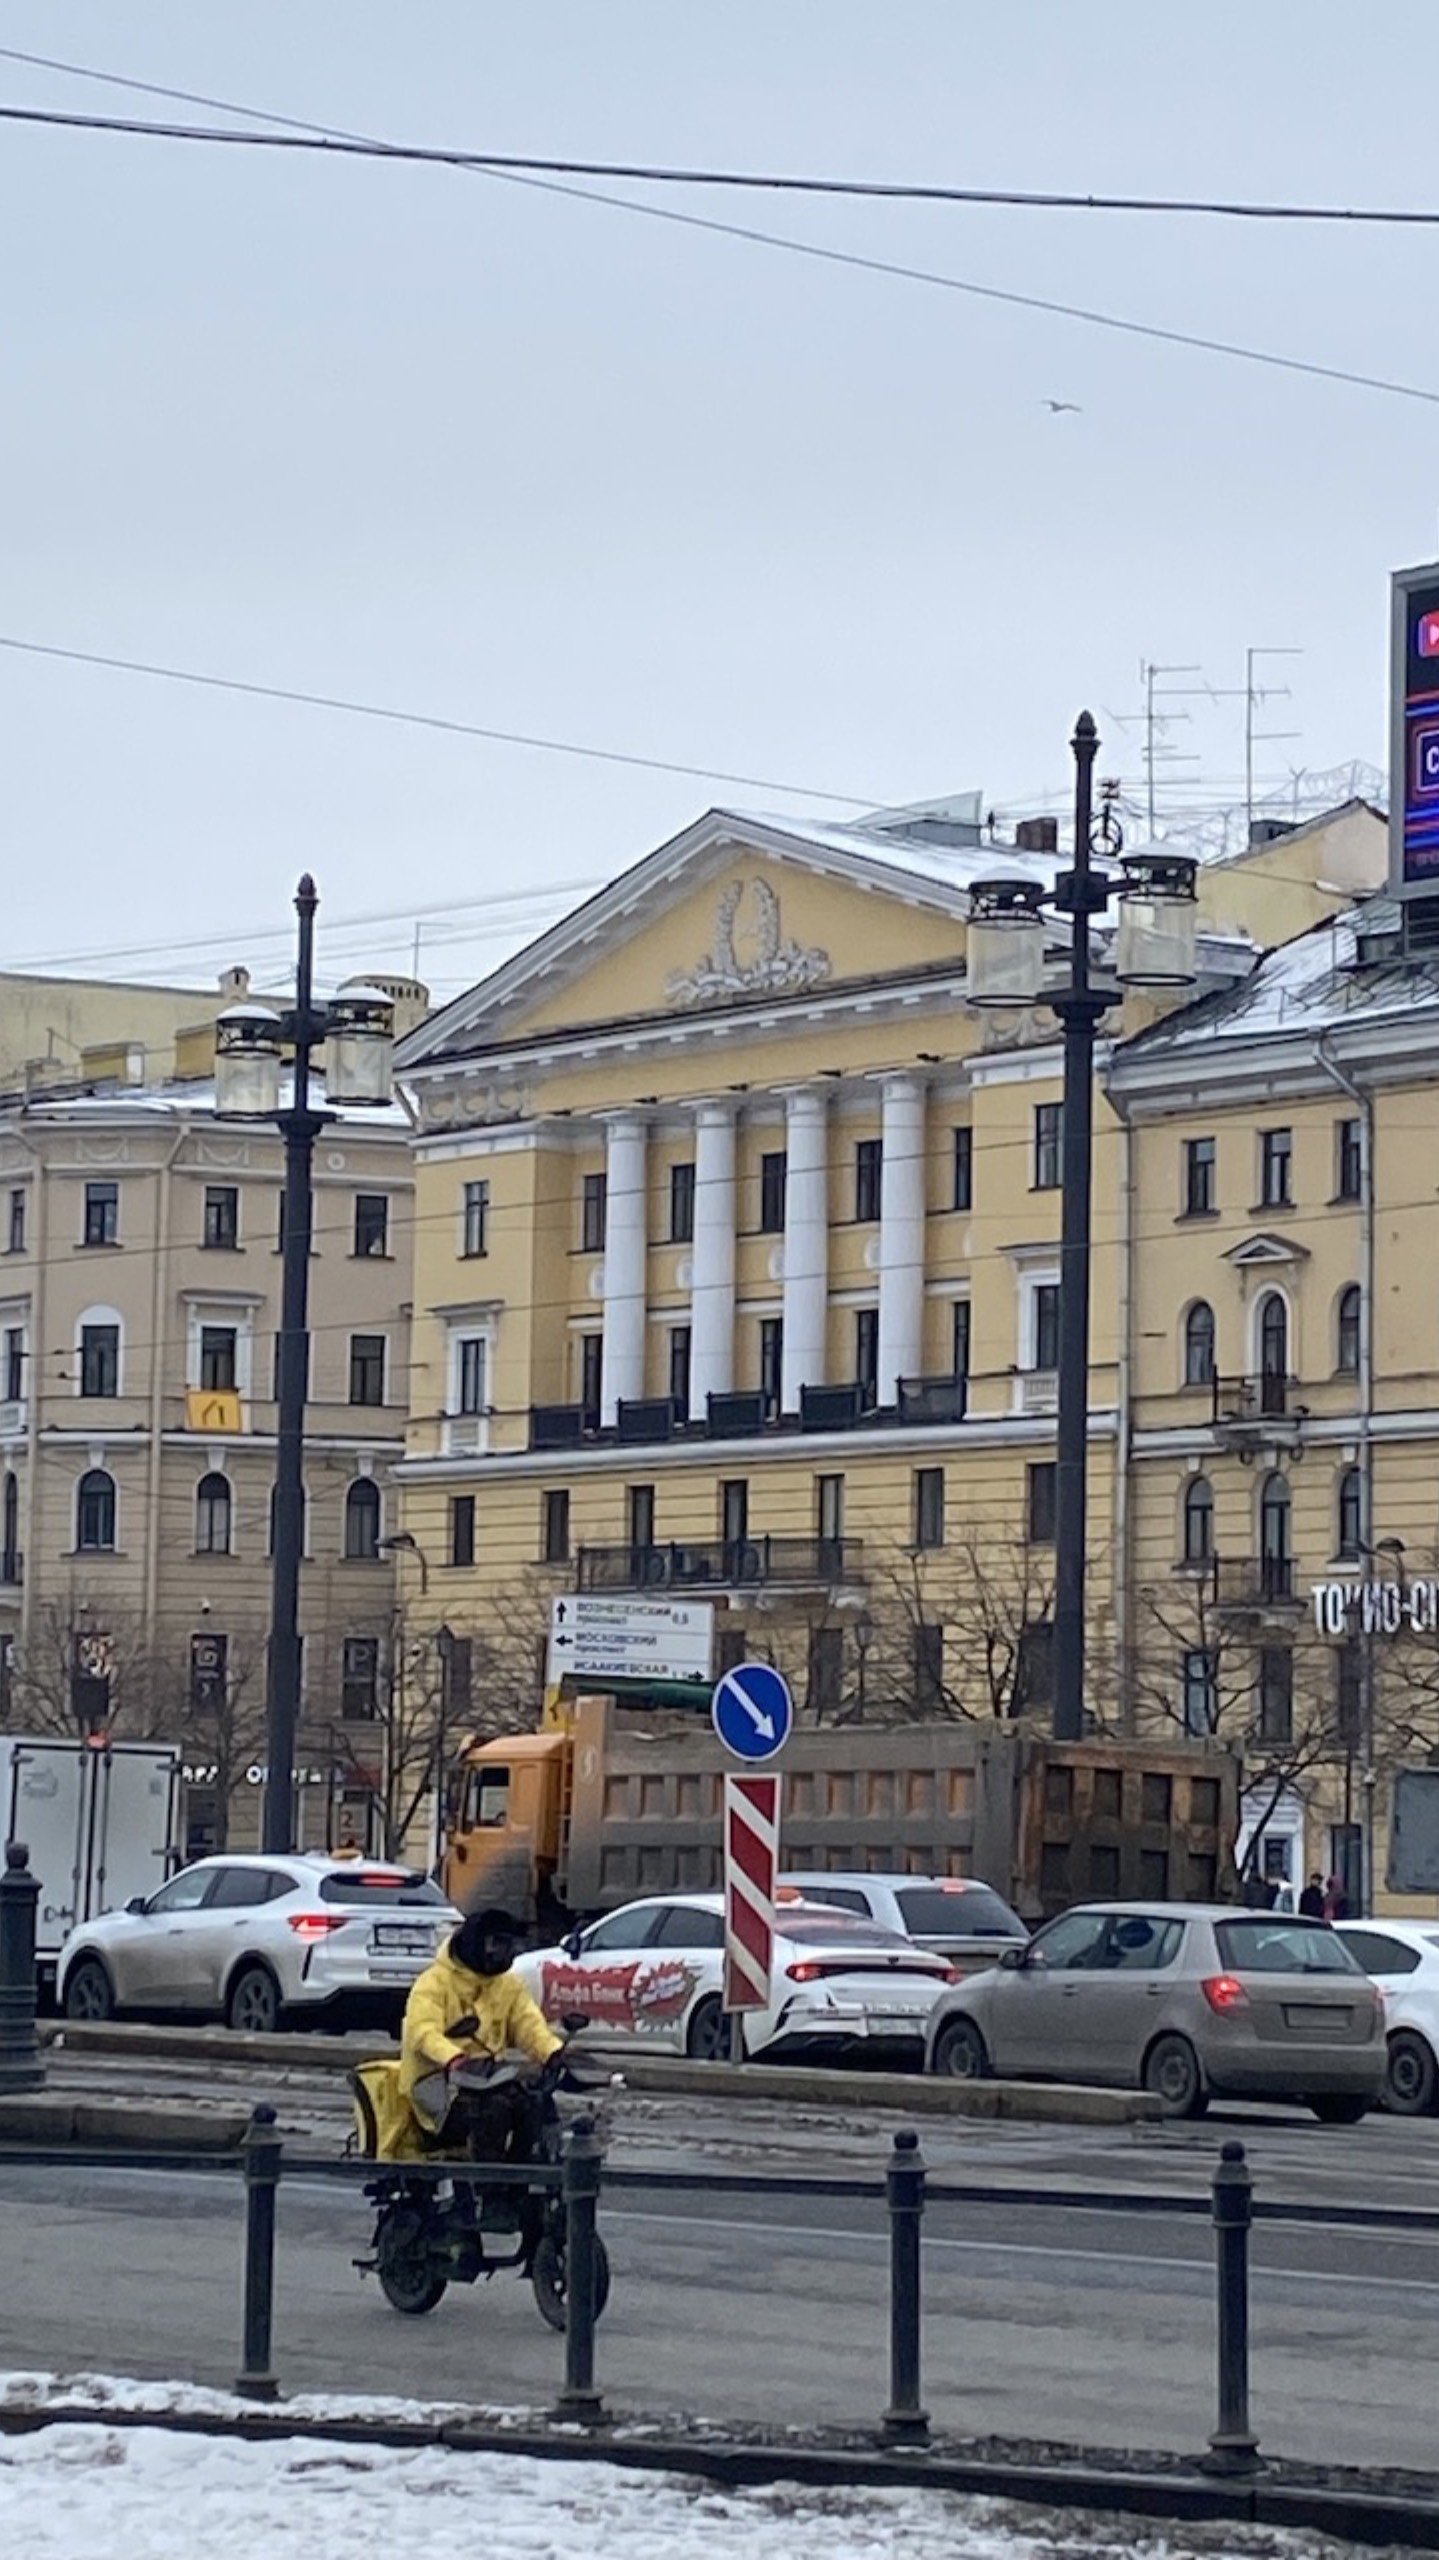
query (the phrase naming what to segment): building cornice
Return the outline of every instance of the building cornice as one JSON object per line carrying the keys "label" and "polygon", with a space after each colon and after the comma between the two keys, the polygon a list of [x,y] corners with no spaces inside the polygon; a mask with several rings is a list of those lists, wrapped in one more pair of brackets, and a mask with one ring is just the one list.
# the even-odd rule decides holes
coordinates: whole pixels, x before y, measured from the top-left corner
{"label": "building cornice", "polygon": [[[632,1477],[641,1464],[645,1472],[731,1472],[748,1467],[759,1471],[787,1464],[809,1465],[824,1473],[832,1463],[870,1458],[928,1456],[936,1461],[976,1449],[1044,1447],[1054,1445],[1055,1421],[1053,1415],[1037,1417],[999,1416],[973,1419],[959,1425],[808,1433],[766,1438],[601,1446],[575,1449],[407,1457],[393,1472],[401,1485],[511,1481],[610,1473]],[[1118,1424],[1113,1408],[1091,1410],[1088,1429],[1091,1441],[1113,1440]]]}

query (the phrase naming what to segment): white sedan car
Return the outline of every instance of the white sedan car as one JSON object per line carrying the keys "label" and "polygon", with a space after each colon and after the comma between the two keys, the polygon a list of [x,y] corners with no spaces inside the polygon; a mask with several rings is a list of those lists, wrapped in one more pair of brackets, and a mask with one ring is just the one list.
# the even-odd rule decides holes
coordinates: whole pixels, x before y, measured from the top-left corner
{"label": "white sedan car", "polygon": [[367,1859],[304,1854],[251,1856],[219,1854],[196,1861],[155,1892],[77,1927],[60,1948],[56,1993],[65,2016],[79,2022],[103,2020],[122,2010],[218,2017],[241,2032],[262,2033],[315,2014],[398,2026],[410,1987],[461,1918],[436,1884],[421,1872]]}
{"label": "white sedan car", "polygon": [[1439,1922],[1375,1919],[1332,1924],[1383,1994],[1388,2061],[1383,2105],[1398,2115],[1429,2115],[1439,2112]]}
{"label": "white sedan car", "polygon": [[[557,1945],[523,1955],[515,1967],[552,2020],[581,2015],[588,2021],[587,2045],[637,2046],[712,2060],[729,2050],[723,2002],[724,1897],[713,1893],[654,1897],[629,1903]],[[902,1937],[846,1911],[799,1901],[781,1905],[768,2007],[743,2013],[744,2054],[832,2051],[892,2043],[919,2057],[931,2008],[955,1970]]]}

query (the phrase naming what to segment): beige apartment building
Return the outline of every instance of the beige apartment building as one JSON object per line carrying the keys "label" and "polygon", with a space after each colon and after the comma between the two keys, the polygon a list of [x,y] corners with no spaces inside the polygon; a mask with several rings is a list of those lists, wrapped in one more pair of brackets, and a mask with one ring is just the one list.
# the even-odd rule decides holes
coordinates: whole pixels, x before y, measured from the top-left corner
{"label": "beige apartment building", "polygon": [[[218,1121],[212,1083],[215,996],[206,1014],[171,1042],[165,1077],[132,1085],[91,1046],[91,1088],[0,1100],[0,1652],[7,1726],[61,1730],[108,1722],[117,1735],[163,1734],[185,1743],[187,1846],[256,1839],[264,1774],[264,1704],[281,1255],[282,1144],[274,1128]],[[390,1471],[402,1452],[408,1403],[412,1188],[407,1116],[399,1106],[337,1110],[317,1141],[307,1457],[302,1839],[314,1846],[336,1835],[373,1836],[396,1673],[406,1640],[388,1537],[397,1524]]]}
{"label": "beige apartment building", "polygon": [[[1000,874],[1051,883],[1062,858],[1053,821],[997,844],[974,803],[947,801],[836,826],[713,810],[412,1036],[399,1059],[418,1117],[413,1395],[400,1510],[415,1601],[464,1643],[475,1712],[536,1713],[549,1603],[564,1591],[676,1593],[718,1601],[721,1660],[760,1649],[782,1665],[812,1718],[883,1710],[1008,1715],[1047,1707],[1053,1568],[1061,1067],[1052,1013],[979,1013],[969,1001],[966,950],[973,885]],[[1136,1339],[1133,1141],[1101,1078],[1096,1109],[1091,1465],[1091,1698],[1105,1721],[1138,1714],[1127,1623],[1139,1536],[1127,1480]],[[1358,803],[1201,872],[1199,990],[1212,1005],[1250,980],[1262,950],[1339,915],[1385,874],[1384,822]],[[1156,998],[1128,996],[1109,1018],[1118,1041],[1160,1020]]]}

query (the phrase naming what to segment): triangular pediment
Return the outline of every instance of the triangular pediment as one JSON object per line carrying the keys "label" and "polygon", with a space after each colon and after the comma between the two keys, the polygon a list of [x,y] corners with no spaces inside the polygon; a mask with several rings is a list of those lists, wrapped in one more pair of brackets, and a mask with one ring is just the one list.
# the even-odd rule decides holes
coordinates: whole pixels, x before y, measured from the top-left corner
{"label": "triangular pediment", "polygon": [[1308,1248],[1281,1234],[1258,1232],[1226,1251],[1222,1258],[1233,1267],[1240,1270],[1275,1268],[1294,1264],[1309,1258]]}
{"label": "triangular pediment", "polygon": [[482,1054],[490,1047],[571,1028],[700,1015],[955,963],[963,956],[970,877],[995,867],[995,854],[885,843],[841,826],[790,830],[783,822],[715,810],[635,866],[410,1036],[400,1052],[400,1067],[411,1072]]}

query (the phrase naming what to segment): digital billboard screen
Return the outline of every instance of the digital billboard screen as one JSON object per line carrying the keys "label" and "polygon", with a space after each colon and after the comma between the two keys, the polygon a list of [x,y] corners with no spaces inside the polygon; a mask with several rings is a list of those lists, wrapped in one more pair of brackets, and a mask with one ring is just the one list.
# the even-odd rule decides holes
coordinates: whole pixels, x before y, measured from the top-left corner
{"label": "digital billboard screen", "polygon": [[1400,572],[1395,578],[1394,598],[1391,813],[1393,841],[1392,886],[1397,889],[1439,884],[1439,563],[1425,569]]}

